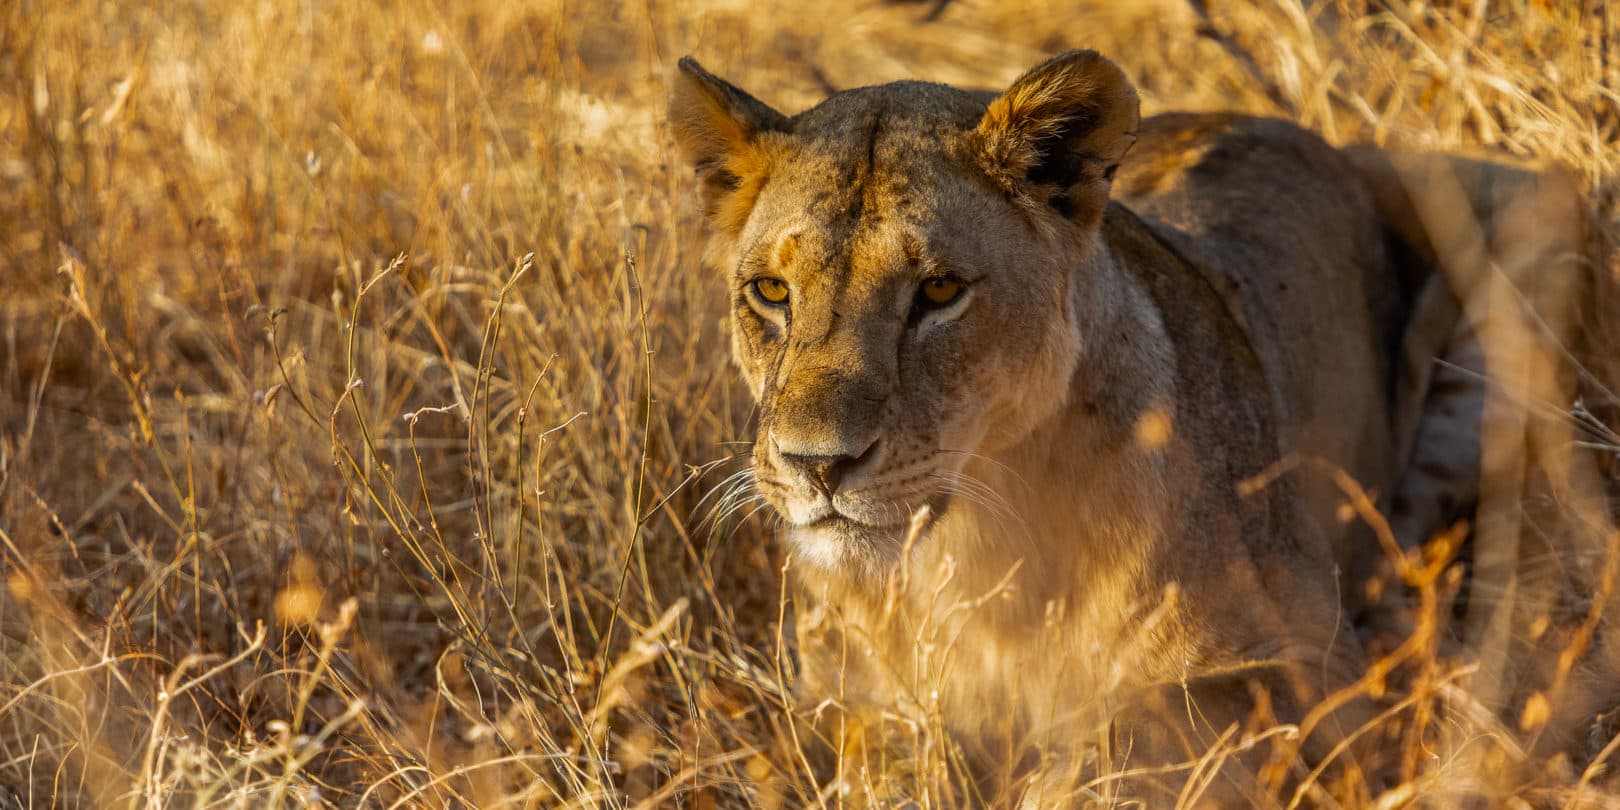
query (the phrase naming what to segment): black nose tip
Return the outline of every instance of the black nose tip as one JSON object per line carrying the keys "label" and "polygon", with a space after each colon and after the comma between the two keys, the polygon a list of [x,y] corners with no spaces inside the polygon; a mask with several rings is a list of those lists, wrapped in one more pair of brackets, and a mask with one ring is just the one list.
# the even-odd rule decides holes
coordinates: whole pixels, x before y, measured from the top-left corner
{"label": "black nose tip", "polygon": [[804,455],[784,454],[784,460],[804,471],[818,490],[830,498],[837,491],[845,473],[856,461],[856,457],[845,455]]}
{"label": "black nose tip", "polygon": [[819,491],[829,498],[837,492],[847,473],[872,456],[877,444],[874,442],[858,455],[822,455],[783,453],[781,457],[785,462],[794,466],[803,471]]}

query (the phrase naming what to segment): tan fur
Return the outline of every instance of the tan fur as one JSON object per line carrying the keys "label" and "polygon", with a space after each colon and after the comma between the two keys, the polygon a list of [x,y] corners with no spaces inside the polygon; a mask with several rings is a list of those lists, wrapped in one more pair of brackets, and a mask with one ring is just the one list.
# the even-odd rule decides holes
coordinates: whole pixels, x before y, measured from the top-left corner
{"label": "tan fur", "polygon": [[[1377,556],[1363,529],[1338,517],[1345,498],[1326,471],[1339,468],[1377,494],[1395,489],[1428,381],[1402,381],[1399,352],[1429,276],[1386,255],[1389,234],[1360,169],[1315,136],[1285,122],[1228,115],[1171,115],[1138,122],[1135,92],[1116,66],[1092,52],[1070,52],[1033,69],[998,97],[913,81],[843,92],[790,119],[683,59],[670,111],[678,143],[697,167],[712,228],[708,257],[731,281],[733,354],[761,409],[753,472],[759,492],[784,517],[799,597],[800,689],[835,746],[847,747],[855,728],[942,718],[980,790],[1009,801],[1022,789],[1068,790],[1049,776],[1152,765],[1198,758],[1229,725],[1251,723],[1257,708],[1280,722],[1301,722],[1308,707],[1355,680],[1364,663],[1346,625],[1338,567]],[[1354,700],[1304,735],[1307,762],[1361,722],[1365,706]],[[1206,796],[1240,806],[1265,806],[1257,781],[1229,768]],[[919,305],[918,284],[946,273],[967,283],[965,297],[937,312]],[[792,289],[786,307],[762,304],[749,285],[766,276]],[[1183,773],[1132,779],[1129,791],[1181,790]],[[1414,353],[1438,354],[1453,330],[1446,325]]]}

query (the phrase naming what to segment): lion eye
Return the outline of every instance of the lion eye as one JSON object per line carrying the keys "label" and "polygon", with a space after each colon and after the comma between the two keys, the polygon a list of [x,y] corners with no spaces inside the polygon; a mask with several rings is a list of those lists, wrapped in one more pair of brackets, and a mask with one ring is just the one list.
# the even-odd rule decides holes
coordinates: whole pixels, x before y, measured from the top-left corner
{"label": "lion eye", "polygon": [[780,279],[770,278],[762,278],[754,280],[751,285],[756,296],[765,303],[773,305],[782,305],[789,299],[789,289],[786,283]]}
{"label": "lion eye", "polygon": [[920,302],[934,308],[946,306],[957,300],[964,290],[964,285],[960,280],[949,277],[937,277],[925,280],[921,285],[919,291]]}

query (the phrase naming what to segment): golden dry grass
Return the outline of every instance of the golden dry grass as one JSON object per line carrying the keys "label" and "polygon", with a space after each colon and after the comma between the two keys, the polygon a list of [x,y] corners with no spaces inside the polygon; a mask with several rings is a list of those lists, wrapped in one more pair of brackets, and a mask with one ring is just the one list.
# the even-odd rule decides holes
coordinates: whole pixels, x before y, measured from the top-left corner
{"label": "golden dry grass", "polygon": [[[122,3],[22,0],[0,7],[0,715],[0,806],[811,806],[825,799],[788,740],[781,559],[764,518],[703,525],[700,498],[735,468],[750,408],[726,361],[719,280],[698,267],[700,229],[688,172],[677,163],[661,117],[673,61],[688,51],[783,109],[800,109],[830,89],[911,76],[994,87],[1053,50],[1092,46],[1116,58],[1142,87],[1145,108],[1241,109],[1293,117],[1336,140],[1493,149],[1563,161],[1580,173],[1605,240],[1620,239],[1620,15],[1598,2],[1317,2],[1306,10],[1286,0],[960,3],[882,3],[601,2]],[[1406,781],[1369,804],[1453,806],[1463,796],[1616,807],[1614,744],[1595,738],[1585,761],[1527,753],[1544,708],[1532,700],[1498,715],[1468,699],[1467,668],[1425,645],[1408,675],[1411,719],[1388,744],[1407,753]],[[1610,381],[1620,342],[1614,297],[1590,300],[1586,365]],[[1573,600],[1571,629],[1550,647],[1606,655],[1603,600]],[[1612,427],[1615,404],[1593,387],[1585,405]]]}

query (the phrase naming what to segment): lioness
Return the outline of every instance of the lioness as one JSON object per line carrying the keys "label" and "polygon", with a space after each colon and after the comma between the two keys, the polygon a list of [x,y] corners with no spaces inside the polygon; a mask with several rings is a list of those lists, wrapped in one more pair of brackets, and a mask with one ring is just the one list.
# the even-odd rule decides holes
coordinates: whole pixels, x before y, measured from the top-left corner
{"label": "lioness", "polygon": [[[1345,624],[1339,567],[1378,556],[1330,472],[1342,472],[1374,493],[1392,492],[1408,457],[1425,388],[1401,361],[1404,351],[1431,358],[1439,345],[1413,346],[1412,316],[1428,276],[1391,256],[1389,230],[1357,164],[1315,136],[1286,122],[1235,115],[1167,115],[1139,121],[1137,94],[1119,68],[1093,51],[1070,51],[1033,68],[998,95],[909,80],[841,92],[790,118],[683,58],[669,110],[678,145],[696,169],[711,234],[706,258],[730,280],[732,352],[760,408],[752,482],[784,520],[798,593],[802,692],[836,746],[886,717],[926,731],[937,717],[968,760],[980,798],[1013,798],[1047,772],[1092,773],[1195,760],[1253,716],[1299,724],[1306,761],[1322,755],[1363,720],[1364,704],[1347,699],[1336,713],[1306,714],[1363,672],[1362,653]],[[1246,805],[1268,800],[1229,769],[1198,781],[1148,768],[1130,790],[1168,789]],[[1115,790],[1114,782],[1039,801],[1059,803]],[[1443,343],[1450,327],[1423,333]]]}

